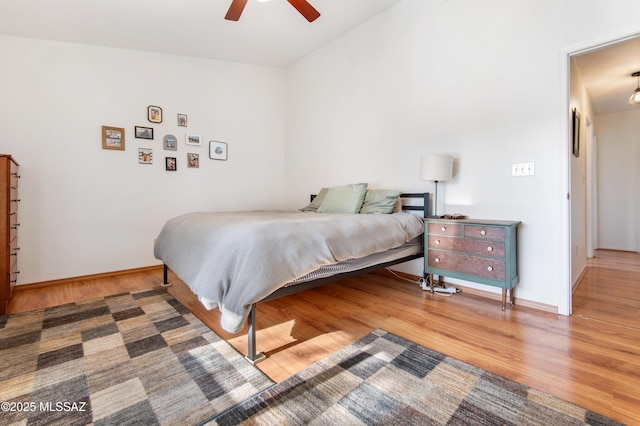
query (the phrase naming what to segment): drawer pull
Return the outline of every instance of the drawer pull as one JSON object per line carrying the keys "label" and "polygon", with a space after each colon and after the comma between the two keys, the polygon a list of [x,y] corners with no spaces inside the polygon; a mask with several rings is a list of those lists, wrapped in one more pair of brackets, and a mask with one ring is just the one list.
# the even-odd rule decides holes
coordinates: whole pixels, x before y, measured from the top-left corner
{"label": "drawer pull", "polygon": [[446,231],[446,227],[444,226],[442,226],[441,229],[442,232],[445,232]]}
{"label": "drawer pull", "polygon": [[20,201],[19,197],[18,199],[12,199],[11,202],[15,202],[19,203]]}
{"label": "drawer pull", "polygon": [[487,250],[490,252],[494,249],[490,246],[486,248],[488,249]]}
{"label": "drawer pull", "polygon": [[437,245],[441,244],[440,243],[440,240],[436,240],[435,243]]}
{"label": "drawer pull", "polygon": [[487,269],[489,272],[493,271],[493,267],[492,266],[488,266]]}
{"label": "drawer pull", "polygon": [[440,262],[440,259],[436,257],[434,260],[437,264],[438,263]]}
{"label": "drawer pull", "polygon": [[485,234],[486,236],[486,230],[483,230],[479,233],[484,236]]}

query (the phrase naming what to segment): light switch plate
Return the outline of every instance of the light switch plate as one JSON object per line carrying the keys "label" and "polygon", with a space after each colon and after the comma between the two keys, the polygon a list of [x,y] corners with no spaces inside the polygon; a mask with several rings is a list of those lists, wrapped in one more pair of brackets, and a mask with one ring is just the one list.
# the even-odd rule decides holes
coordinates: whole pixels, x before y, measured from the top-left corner
{"label": "light switch plate", "polygon": [[512,166],[512,176],[518,177],[525,176],[532,176],[535,174],[535,170],[534,163],[530,162],[531,163],[514,163]]}

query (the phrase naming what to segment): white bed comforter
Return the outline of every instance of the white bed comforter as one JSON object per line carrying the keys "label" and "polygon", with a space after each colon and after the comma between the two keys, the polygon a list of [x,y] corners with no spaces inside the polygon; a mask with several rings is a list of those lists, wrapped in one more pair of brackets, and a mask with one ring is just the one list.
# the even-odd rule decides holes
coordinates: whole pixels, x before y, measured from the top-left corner
{"label": "white bed comforter", "polygon": [[251,211],[226,213],[212,212],[190,213],[170,219],[157,237],[154,249],[154,256],[163,262],[190,287],[207,309],[221,308],[221,327],[232,333],[240,331],[248,315],[250,306],[291,281],[323,266],[350,259],[355,259],[400,246],[423,233],[424,227],[421,219],[408,213],[382,214],[333,214],[291,211]]}

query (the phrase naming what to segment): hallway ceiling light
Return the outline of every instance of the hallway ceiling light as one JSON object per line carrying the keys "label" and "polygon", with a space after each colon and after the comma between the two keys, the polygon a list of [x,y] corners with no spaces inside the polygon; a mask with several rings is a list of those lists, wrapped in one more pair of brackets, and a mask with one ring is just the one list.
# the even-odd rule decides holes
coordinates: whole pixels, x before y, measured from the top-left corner
{"label": "hallway ceiling light", "polygon": [[629,100],[629,104],[633,106],[640,106],[640,71],[638,72],[634,72],[631,77],[637,77],[638,79],[638,86],[635,90],[631,96]]}

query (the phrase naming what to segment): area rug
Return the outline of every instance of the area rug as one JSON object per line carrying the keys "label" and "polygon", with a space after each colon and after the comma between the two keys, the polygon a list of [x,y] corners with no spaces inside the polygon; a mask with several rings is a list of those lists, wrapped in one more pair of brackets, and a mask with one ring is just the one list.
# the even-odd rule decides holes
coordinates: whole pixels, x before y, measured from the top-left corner
{"label": "area rug", "polygon": [[352,344],[212,419],[208,424],[227,425],[245,424],[260,425],[531,425],[619,425],[615,421],[538,391],[408,341],[397,336],[378,329]]}
{"label": "area rug", "polygon": [[21,314],[0,317],[0,424],[59,425],[194,425],[211,418],[273,384],[269,379],[226,342],[216,335],[170,295],[160,288],[146,291],[127,293]]}

